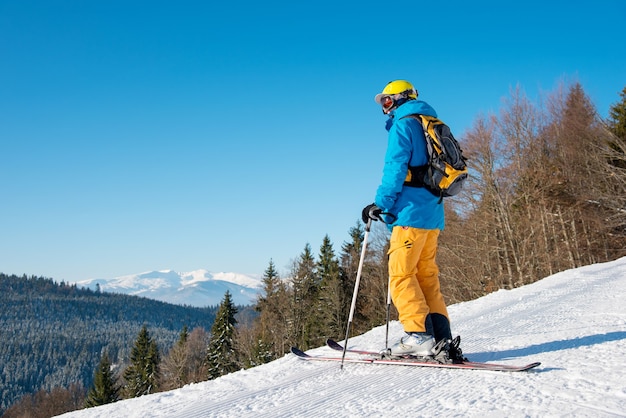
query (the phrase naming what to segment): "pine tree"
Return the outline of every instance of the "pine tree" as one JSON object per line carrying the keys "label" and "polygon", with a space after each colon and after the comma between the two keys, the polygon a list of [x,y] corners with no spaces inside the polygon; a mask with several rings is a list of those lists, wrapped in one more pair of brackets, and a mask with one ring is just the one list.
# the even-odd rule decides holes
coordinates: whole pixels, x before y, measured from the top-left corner
{"label": "pine tree", "polygon": [[120,389],[116,384],[116,379],[111,369],[111,365],[106,351],[102,356],[94,375],[94,382],[92,388],[89,390],[85,404],[86,407],[92,407],[115,402],[120,399]]}
{"label": "pine tree", "polygon": [[208,379],[214,379],[218,377],[239,370],[237,354],[235,347],[235,326],[237,322],[235,316],[237,309],[233,304],[231,294],[227,291],[217,313],[216,318],[211,330],[211,335],[207,352]]}
{"label": "pine tree", "polygon": [[135,343],[131,351],[131,363],[124,372],[124,377],[126,381],[126,395],[131,398],[140,396],[156,392],[158,388],[158,383],[160,376],[160,356],[156,342],[151,338],[145,325],[144,325],[141,330]]}
{"label": "pine tree", "polygon": [[256,344],[253,346],[251,358],[247,360],[247,367],[254,367],[263,364],[267,363],[275,359],[273,347],[262,339],[258,339]]}
{"label": "pine tree", "polygon": [[311,328],[318,320],[316,312],[313,308],[317,306],[317,299],[319,292],[319,280],[316,273],[315,262],[310,245],[307,243],[302,253],[293,266],[291,282],[292,286],[292,291],[290,327],[290,340],[292,344],[305,349],[310,348],[313,337]]}
{"label": "pine tree", "polygon": [[327,234],[323,240],[320,250],[319,260],[317,266],[317,270],[320,277],[320,291],[318,301],[319,306],[318,309],[320,319],[317,333],[320,338],[313,343],[316,345],[329,337],[338,338],[343,337],[347,320],[347,316],[348,310],[345,309],[347,305],[348,295],[350,291],[345,285],[344,280],[339,268],[339,262],[334,253],[333,246]]}
{"label": "pine tree", "polygon": [[612,105],[609,110],[609,125],[613,133],[619,138],[626,141],[626,86],[620,94],[621,98],[621,101]]}
{"label": "pine tree", "polygon": [[288,335],[286,313],[288,309],[287,289],[284,283],[280,278],[278,273],[272,260],[270,260],[269,265],[264,273],[263,280],[263,291],[258,300],[255,308],[259,315],[255,322],[257,338],[253,350],[253,356],[250,360],[251,363],[264,362],[283,356],[288,348],[287,335]]}
{"label": "pine tree", "polygon": [[263,284],[263,292],[266,296],[261,296],[256,306],[261,308],[259,310],[260,312],[264,306],[270,303],[270,299],[279,291],[281,283],[278,273],[272,260],[270,260],[269,265],[264,274],[262,282]]}
{"label": "pine tree", "polygon": [[609,128],[612,134],[607,140],[608,148],[605,157],[606,165],[601,173],[597,173],[596,177],[599,175],[610,182],[609,187],[605,188],[607,197],[604,201],[607,207],[611,207],[610,225],[612,237],[626,236],[626,214],[624,210],[626,206],[626,162],[626,86],[620,94],[621,101],[611,106],[609,110]]}

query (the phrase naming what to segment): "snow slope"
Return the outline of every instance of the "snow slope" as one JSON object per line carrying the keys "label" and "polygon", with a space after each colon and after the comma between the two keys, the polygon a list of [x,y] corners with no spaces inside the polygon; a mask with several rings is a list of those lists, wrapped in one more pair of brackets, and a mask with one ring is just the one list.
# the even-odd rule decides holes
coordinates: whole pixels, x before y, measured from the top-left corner
{"label": "snow slope", "polygon": [[[479,299],[450,306],[454,334],[462,335],[464,352],[472,360],[515,364],[541,361],[542,365],[530,372],[518,373],[420,368],[401,366],[347,364],[342,371],[337,363],[305,362],[290,354],[271,363],[165,393],[160,393],[63,415],[67,417],[185,417],[432,417],[626,417],[626,380],[623,376],[626,365],[626,257],[618,260],[559,273],[522,288],[496,292]],[[349,345],[370,349],[381,349],[385,340],[385,326],[349,340]],[[395,321],[391,326],[391,339],[399,338],[403,331]],[[331,349],[324,347],[308,351],[312,354],[329,354]]]}

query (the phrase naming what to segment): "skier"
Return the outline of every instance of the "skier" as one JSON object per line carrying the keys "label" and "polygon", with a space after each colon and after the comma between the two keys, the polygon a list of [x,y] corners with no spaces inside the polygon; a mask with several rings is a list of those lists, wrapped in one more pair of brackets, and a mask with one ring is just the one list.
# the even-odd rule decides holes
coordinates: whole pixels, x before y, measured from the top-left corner
{"label": "skier", "polygon": [[383,113],[387,115],[386,128],[389,134],[381,184],[377,190],[374,202],[363,209],[362,218],[365,223],[370,219],[383,221],[384,213],[390,213],[396,219],[388,225],[391,231],[389,258],[390,293],[406,335],[390,348],[390,355],[432,356],[434,345],[443,340],[447,346],[449,359],[459,363],[463,358],[457,342],[453,345],[446,303],[440,291],[439,270],[435,260],[439,233],[444,227],[444,206],[439,197],[422,187],[410,187],[404,185],[409,165],[416,166],[427,164],[428,159],[423,129],[418,120],[404,117],[413,114],[421,114],[436,117],[436,112],[428,103],[417,99],[418,93],[411,83],[405,80],[396,80],[387,84],[381,93],[375,96],[375,101],[382,106]]}

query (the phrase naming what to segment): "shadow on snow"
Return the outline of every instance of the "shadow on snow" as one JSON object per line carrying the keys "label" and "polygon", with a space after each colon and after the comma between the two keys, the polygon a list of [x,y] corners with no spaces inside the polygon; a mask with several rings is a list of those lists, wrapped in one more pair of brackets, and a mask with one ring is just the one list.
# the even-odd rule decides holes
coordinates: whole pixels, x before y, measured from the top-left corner
{"label": "shadow on snow", "polygon": [[503,360],[526,356],[575,348],[585,347],[612,341],[616,341],[626,339],[626,331],[616,331],[603,334],[599,334],[586,336],[565,340],[554,341],[510,350],[490,352],[465,353],[473,361],[494,361]]}

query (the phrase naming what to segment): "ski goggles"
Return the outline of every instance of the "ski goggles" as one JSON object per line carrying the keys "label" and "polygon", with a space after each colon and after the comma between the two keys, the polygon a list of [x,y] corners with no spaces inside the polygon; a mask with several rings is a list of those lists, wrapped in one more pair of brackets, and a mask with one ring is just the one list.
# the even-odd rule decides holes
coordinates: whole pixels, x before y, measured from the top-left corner
{"label": "ski goggles", "polygon": [[383,113],[387,114],[392,110],[395,105],[395,101],[393,97],[391,96],[384,96],[380,98],[380,103],[382,107]]}

